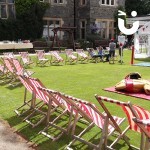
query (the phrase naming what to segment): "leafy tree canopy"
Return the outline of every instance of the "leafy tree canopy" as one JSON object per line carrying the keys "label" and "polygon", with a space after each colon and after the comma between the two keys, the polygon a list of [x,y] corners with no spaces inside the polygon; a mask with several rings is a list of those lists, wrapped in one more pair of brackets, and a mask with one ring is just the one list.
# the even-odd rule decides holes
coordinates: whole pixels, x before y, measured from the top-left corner
{"label": "leafy tree canopy", "polygon": [[145,15],[150,14],[150,0],[126,0],[125,3],[125,8],[128,16],[131,16],[131,12],[133,11],[137,11],[138,15]]}
{"label": "leafy tree canopy", "polygon": [[39,0],[15,0],[16,15],[16,19],[9,18],[6,20],[4,20],[0,19],[0,32],[4,34],[0,34],[0,40],[7,40],[28,39],[33,40],[39,38],[41,38],[43,30],[43,17],[47,8],[48,8],[49,4],[39,2]]}
{"label": "leafy tree canopy", "polygon": [[118,7],[114,14],[115,24],[116,30],[115,34],[116,32],[116,35],[119,35],[120,31],[118,27],[118,17],[121,18],[125,21],[125,26],[126,24],[126,16],[122,15],[124,16],[118,16],[118,10],[120,10],[124,12],[125,12],[125,10],[123,6],[118,6]]}

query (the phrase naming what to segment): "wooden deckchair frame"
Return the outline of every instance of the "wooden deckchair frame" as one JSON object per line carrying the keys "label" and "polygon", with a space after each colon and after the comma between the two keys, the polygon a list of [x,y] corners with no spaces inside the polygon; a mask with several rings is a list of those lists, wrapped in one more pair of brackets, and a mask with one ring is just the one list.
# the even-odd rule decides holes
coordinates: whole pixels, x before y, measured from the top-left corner
{"label": "wooden deckchair frame", "polygon": [[[130,103],[132,102],[123,102],[109,98],[101,96],[95,95],[95,96],[99,103],[103,106],[104,104],[102,101],[102,100],[108,102],[114,103],[121,107],[125,113],[127,117],[129,120],[128,116],[129,117],[124,109],[124,107],[130,108],[128,109],[131,111],[132,115],[138,119],[139,119],[139,117],[137,113],[134,108],[135,106]],[[143,137],[145,133],[149,138],[150,135],[150,132],[147,131],[146,132],[143,125],[142,124],[138,124],[138,125],[142,130],[143,131],[145,131],[144,133],[142,132],[141,133],[141,141],[140,148],[138,148],[132,145],[130,145],[132,148],[140,150],[144,150],[143,147],[144,139],[143,141],[144,137]],[[132,127],[130,127],[130,122],[129,125],[126,129],[128,130]]]}
{"label": "wooden deckchair frame", "polygon": [[[42,66],[43,66],[47,63],[50,63],[50,60],[45,57],[45,51],[43,50],[35,50],[36,54],[37,54],[36,61],[36,65],[39,66],[37,65]],[[38,58],[40,57],[39,54],[40,53],[43,55],[42,58]]]}
{"label": "wooden deckchair frame", "polygon": [[[76,111],[76,113],[73,123],[72,121],[73,127],[72,125],[72,130],[71,134],[74,139],[67,145],[67,148],[70,148],[71,144],[72,146],[76,141],[77,140],[86,144],[96,149],[101,149],[104,143],[104,137],[100,138],[100,141],[98,145],[95,144],[85,140],[82,137],[85,133],[95,126],[95,124],[92,119],[82,108],[82,106],[83,104],[88,106],[99,115],[104,122],[104,127],[103,125],[102,133],[107,130],[107,126],[109,123],[112,127],[113,126],[113,122],[109,121],[107,117],[102,113],[92,104],[84,100],[83,100],[69,96],[62,94],[59,95]],[[88,125],[82,132],[81,131],[79,135],[75,135],[75,129],[76,131],[77,122],[81,119],[79,118],[84,118],[82,119],[86,120],[86,124],[88,121]],[[115,129],[113,130],[110,131],[109,136],[113,133]],[[124,117],[123,119],[122,118],[119,125],[124,121]]]}
{"label": "wooden deckchair frame", "polygon": [[[77,63],[78,60],[77,57],[75,55],[73,55],[73,49],[65,49],[65,52],[66,52],[66,59],[65,59],[65,64],[67,64],[68,61],[71,64],[74,62]],[[69,53],[71,53],[69,54]],[[72,54],[70,55],[70,54]]]}
{"label": "wooden deckchair frame", "polygon": [[[59,92],[51,90],[44,88],[38,88],[42,91],[46,91],[44,92],[48,93],[48,94],[51,98],[52,96],[51,101],[49,104],[49,107],[47,115],[47,124],[45,128],[41,131],[39,132],[42,134],[46,136],[54,141],[58,140],[64,133],[68,134],[70,130],[71,126],[71,122],[72,116],[69,117],[69,119],[68,124],[66,128],[64,127],[60,127],[62,126],[57,125],[57,121],[63,116],[68,114],[68,110],[66,108],[63,104],[63,102],[62,103],[59,102],[54,96],[54,95],[57,96],[55,95],[59,96],[61,99],[62,97],[60,97],[62,95]],[[52,106],[51,108],[52,104],[51,106],[52,101],[56,101],[54,102],[61,108],[61,112],[57,117],[52,120],[50,120],[51,110]],[[53,127],[61,131],[61,133],[56,136],[53,136],[47,133],[47,131],[49,127]],[[62,101],[64,100],[62,99]]]}
{"label": "wooden deckchair frame", "polygon": [[92,57],[89,52],[89,49],[92,49],[93,51],[97,51],[92,48],[87,48],[89,60],[94,63],[98,63],[99,61],[98,62],[99,58],[97,57]]}
{"label": "wooden deckchair frame", "polygon": [[78,61],[80,61],[82,64],[85,60],[86,61],[88,62],[89,58],[88,55],[86,55],[83,49],[76,49]]}
{"label": "wooden deckchair frame", "polygon": [[10,62],[15,70],[15,71],[17,75],[21,75],[24,76],[22,75],[29,76],[30,76],[36,72],[30,71],[25,69],[17,58],[10,58],[11,61]]}
{"label": "wooden deckchair frame", "polygon": [[[142,148],[145,150],[149,150],[150,148],[150,132],[147,132],[147,128],[146,130],[145,126],[149,126],[150,128],[150,120],[149,118],[149,122],[146,123],[145,120],[141,120],[136,118],[135,116],[133,119],[133,120],[141,129],[143,134],[145,135],[145,137],[143,136],[143,142],[144,140],[143,144],[144,143]],[[142,129],[141,127],[142,125]]]}
{"label": "wooden deckchair frame", "polygon": [[[29,111],[33,109],[32,108],[36,107],[35,106],[35,102],[36,98],[33,92],[33,88],[27,83],[25,77],[20,75],[17,77],[19,78],[21,83],[23,84],[25,88],[24,93],[23,104],[14,110],[15,112],[18,116],[22,116]],[[27,98],[28,91],[31,95],[31,97],[28,101]],[[24,110],[23,108],[26,106],[28,106],[28,109]]]}
{"label": "wooden deckchair frame", "polygon": [[32,61],[30,57],[28,52],[27,51],[25,52],[19,52],[21,59],[20,60],[23,64],[24,68],[25,67],[29,66],[34,63],[34,61]]}
{"label": "wooden deckchair frame", "polygon": [[14,87],[17,85],[18,85],[18,80],[19,82],[18,77],[18,76],[16,71],[13,65],[13,63],[11,59],[12,58],[7,57],[3,57],[2,60],[5,67],[8,71],[7,76],[9,79],[8,83],[10,83],[8,84]]}
{"label": "wooden deckchair frame", "polygon": [[[32,125],[32,127],[36,127],[37,126],[45,120],[47,120],[48,123],[48,119],[45,119],[51,115],[47,115],[47,111],[43,111],[42,109],[44,106],[48,106],[48,111],[50,108],[51,112],[51,113],[57,110],[59,106],[57,104],[56,106],[54,105],[50,105],[49,103],[54,101],[51,100],[54,98],[53,95],[51,95],[49,96],[45,91],[43,94],[43,90],[42,93],[42,95],[40,89],[38,88],[46,88],[43,84],[38,78],[24,77],[26,81],[33,89],[33,93],[34,97],[38,98],[40,101],[38,104],[41,103],[40,104],[40,106],[38,105],[40,107],[32,107],[32,112],[23,120]],[[42,115],[42,118],[38,121],[35,123],[34,123],[31,121],[30,120],[34,115],[36,113],[37,111],[37,113]],[[37,104],[36,105],[34,100],[32,103],[33,106],[37,106]],[[45,93],[46,94],[46,98],[45,99],[44,95]],[[53,106],[53,110],[52,107],[52,106]],[[50,113],[49,111],[48,113]]]}
{"label": "wooden deckchair frame", "polygon": [[4,62],[2,61],[4,61],[1,57],[0,59],[0,63],[1,61],[0,68],[0,79],[3,81],[0,83],[5,82],[6,82],[7,79],[10,79],[9,72],[9,71],[6,67]]}
{"label": "wooden deckchair frame", "polygon": [[51,58],[50,61],[51,64],[57,64],[57,65],[61,63],[63,64],[64,60],[59,54],[59,51],[50,51]]}

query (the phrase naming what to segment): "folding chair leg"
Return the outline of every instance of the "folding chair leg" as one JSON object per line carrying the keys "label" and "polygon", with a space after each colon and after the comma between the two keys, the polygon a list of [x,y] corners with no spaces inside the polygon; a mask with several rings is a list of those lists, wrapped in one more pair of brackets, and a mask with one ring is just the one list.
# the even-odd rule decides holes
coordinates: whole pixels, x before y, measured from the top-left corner
{"label": "folding chair leg", "polygon": [[74,139],[68,144],[66,148],[68,149],[70,146],[74,144],[77,140],[87,142],[79,137],[83,136],[86,132],[86,131],[90,130],[94,125],[93,121],[89,126],[82,131],[79,135],[72,135]]}
{"label": "folding chair leg", "polygon": [[108,130],[108,122],[109,120],[107,116],[106,117],[104,121],[104,125],[102,130],[102,134],[100,140],[100,142],[98,146],[98,149],[102,149],[103,143],[104,145],[104,149],[108,148],[107,147],[107,140],[108,134],[107,136]]}
{"label": "folding chair leg", "polygon": [[[51,122],[49,122],[45,128],[38,133],[41,134],[42,134],[46,136],[54,141],[60,138],[64,133],[64,132],[66,132],[68,131],[54,124],[55,122],[65,114],[67,113],[67,110],[64,111],[64,112],[57,117]],[[54,128],[58,129],[63,132],[63,133],[62,133],[56,137],[54,137],[46,133],[46,129],[47,131],[50,126],[54,127]]]}
{"label": "folding chair leg", "polygon": [[129,129],[130,127],[129,126],[121,133],[123,134],[120,134],[118,138],[109,146],[110,148],[114,146],[112,145],[115,145],[122,137],[124,140],[130,148],[132,147],[129,142],[128,139],[129,138],[125,136],[125,134]]}
{"label": "folding chair leg", "polygon": [[26,102],[24,102],[24,104],[19,107],[15,110],[15,113],[19,116],[21,116],[30,110],[31,110],[31,108],[27,110],[22,113],[19,113],[19,109],[20,109],[26,105],[30,106],[28,104],[30,103],[32,99]]}
{"label": "folding chair leg", "polygon": [[145,146],[144,150],[150,150],[150,139],[146,137]]}
{"label": "folding chair leg", "polygon": [[141,141],[140,146],[140,150],[144,150],[144,143],[146,139],[146,138],[143,132],[141,134]]}

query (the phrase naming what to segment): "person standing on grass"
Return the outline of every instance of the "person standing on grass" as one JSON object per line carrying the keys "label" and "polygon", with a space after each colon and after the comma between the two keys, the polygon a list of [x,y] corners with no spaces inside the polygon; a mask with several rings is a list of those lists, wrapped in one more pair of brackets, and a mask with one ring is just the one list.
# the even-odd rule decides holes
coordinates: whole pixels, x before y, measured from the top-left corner
{"label": "person standing on grass", "polygon": [[110,48],[109,52],[109,56],[110,58],[109,59],[113,58],[113,62],[114,62],[115,52],[116,46],[116,42],[115,44],[114,39],[111,39],[110,43],[109,44],[109,50]]}
{"label": "person standing on grass", "polygon": [[123,61],[123,47],[125,43],[125,36],[121,34],[123,33],[121,31],[120,34],[118,37],[119,50],[120,60],[118,62],[122,63]]}

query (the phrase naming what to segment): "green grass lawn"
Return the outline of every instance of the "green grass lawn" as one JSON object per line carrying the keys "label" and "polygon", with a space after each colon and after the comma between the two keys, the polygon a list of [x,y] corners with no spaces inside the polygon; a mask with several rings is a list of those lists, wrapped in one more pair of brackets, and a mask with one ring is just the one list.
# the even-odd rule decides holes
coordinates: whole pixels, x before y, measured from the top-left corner
{"label": "green grass lawn", "polygon": [[[118,94],[104,91],[103,88],[113,86],[124,78],[128,73],[133,72],[138,72],[142,74],[142,79],[150,79],[149,72],[149,67],[144,67],[134,66],[130,65],[131,57],[131,50],[124,50],[124,62],[122,65],[116,61],[115,64],[110,64],[107,62],[80,64],[70,65],[56,66],[52,66],[40,67],[34,66],[31,70],[35,71],[34,77],[39,78],[47,88],[53,89],[78,98],[84,99],[93,103],[97,105],[101,109],[98,103],[94,97],[94,94],[98,94],[100,95],[109,97],[123,101],[130,101],[134,104],[140,105],[146,109],[150,110],[149,106],[150,102],[146,100],[141,99]],[[14,88],[10,88],[5,84],[0,84],[0,117],[8,122],[12,127],[16,129],[16,131],[28,140],[33,142],[39,150],[54,150],[63,149],[70,140],[70,138],[66,136],[62,137],[59,141],[53,142],[47,138],[41,135],[37,133],[44,127],[44,124],[37,126],[39,127],[33,128],[22,120],[23,118],[17,116],[13,111],[23,103],[24,91],[24,87],[22,86]],[[130,142],[134,145],[139,146],[140,142],[140,134],[130,131],[126,134],[131,138]],[[114,105],[112,104],[107,104],[113,114],[121,116],[125,116],[123,112]],[[116,149],[127,150],[128,146],[121,140],[116,146]],[[98,128],[94,128],[94,130],[91,130],[86,138],[91,137],[95,133],[99,132]],[[90,149],[85,146],[81,147],[79,146],[83,146],[78,143],[76,149]],[[126,123],[127,126],[127,120]]]}

